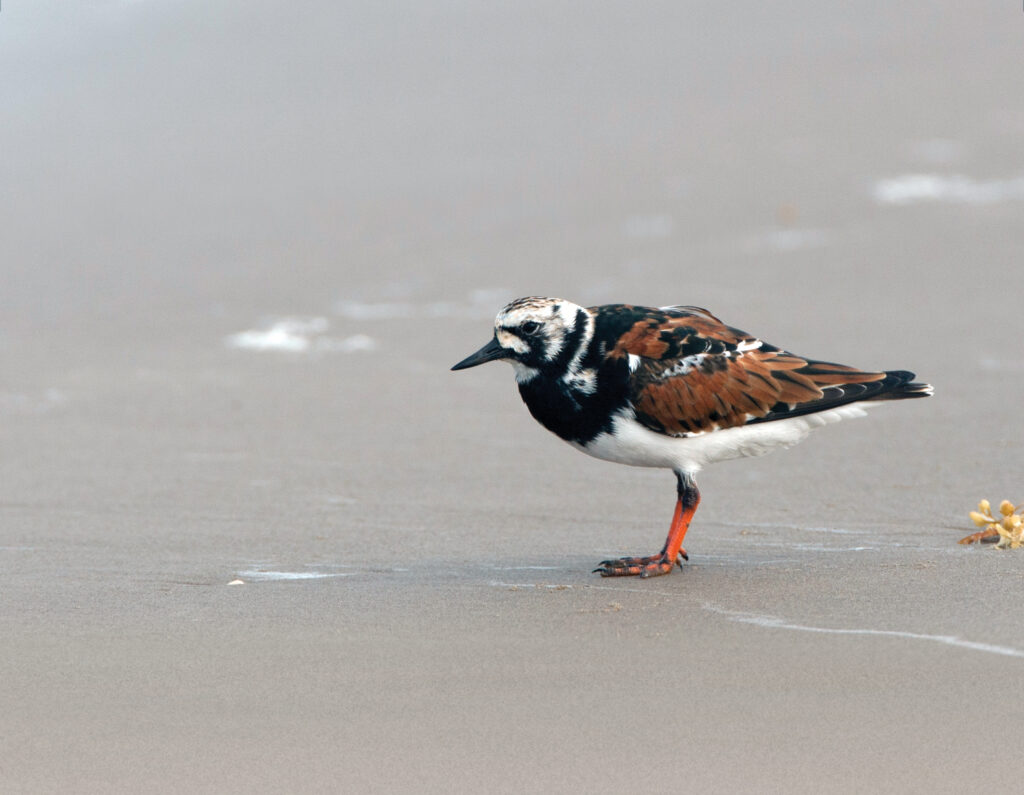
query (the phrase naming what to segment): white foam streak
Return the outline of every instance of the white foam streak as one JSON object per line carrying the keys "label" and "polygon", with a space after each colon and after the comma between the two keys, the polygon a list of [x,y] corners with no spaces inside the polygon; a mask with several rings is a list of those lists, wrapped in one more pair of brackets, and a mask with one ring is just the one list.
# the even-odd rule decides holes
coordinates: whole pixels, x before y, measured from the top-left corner
{"label": "white foam streak", "polygon": [[351,576],[357,572],[335,572],[331,573],[319,572],[299,572],[277,571],[249,570],[240,572],[238,576],[246,580],[263,581],[283,581],[306,580]]}
{"label": "white foam streak", "polygon": [[263,351],[270,350],[292,352],[301,352],[309,349],[312,335],[323,333],[330,326],[325,318],[318,317],[306,319],[283,319],[272,324],[269,328],[261,330],[249,330],[234,334],[225,339],[229,347]]}
{"label": "white foam streak", "polygon": [[542,571],[555,570],[561,570],[565,567],[544,565],[533,565],[505,566],[493,565],[489,567],[495,570],[509,571],[532,570]]}
{"label": "white foam streak", "polygon": [[366,351],[371,351],[377,348],[377,344],[375,340],[365,334],[358,334],[339,339],[333,338],[321,338],[314,341],[314,349],[323,351],[347,353]]}
{"label": "white foam streak", "polygon": [[945,202],[981,205],[1004,201],[1024,199],[1024,176],[1007,179],[977,180],[960,174],[948,175],[917,173],[876,181],[872,192],[874,198],[879,204],[902,205],[924,202]]}
{"label": "white foam streak", "polygon": [[266,352],[303,353],[314,351],[349,353],[374,350],[377,346],[376,342],[365,334],[358,334],[345,338],[335,338],[324,336],[331,324],[325,317],[312,317],[310,318],[285,318],[272,323],[268,328],[249,330],[230,335],[224,339],[227,346],[233,348]]}
{"label": "white foam streak", "polygon": [[1024,650],[1003,646],[966,640],[953,635],[937,635],[897,630],[888,630],[865,628],[855,628],[849,629],[821,627],[798,624],[773,616],[730,611],[706,603],[703,609],[728,616],[730,620],[771,629],[784,629],[794,631],[837,635],[889,637],[928,641],[961,648],[1012,657],[1024,658]]}

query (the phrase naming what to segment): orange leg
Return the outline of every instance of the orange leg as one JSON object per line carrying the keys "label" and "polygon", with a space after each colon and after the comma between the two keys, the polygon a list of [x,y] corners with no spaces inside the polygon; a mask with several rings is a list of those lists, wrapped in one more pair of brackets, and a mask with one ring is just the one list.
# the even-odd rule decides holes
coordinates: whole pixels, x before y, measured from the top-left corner
{"label": "orange leg", "polygon": [[618,559],[602,561],[594,571],[605,577],[612,576],[638,576],[646,578],[669,573],[675,564],[682,568],[681,559],[689,559],[682,544],[692,518],[700,501],[699,493],[691,477],[676,473],[679,483],[677,504],[665,545],[658,555],[639,557],[626,557]]}

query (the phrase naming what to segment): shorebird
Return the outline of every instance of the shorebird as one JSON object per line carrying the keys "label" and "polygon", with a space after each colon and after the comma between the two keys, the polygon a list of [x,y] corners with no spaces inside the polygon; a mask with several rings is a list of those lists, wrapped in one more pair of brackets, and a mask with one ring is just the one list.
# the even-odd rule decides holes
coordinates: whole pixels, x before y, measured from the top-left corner
{"label": "shorebird", "polygon": [[528,297],[509,302],[497,315],[492,340],[451,368],[457,371],[500,359],[512,364],[522,398],[536,421],[577,449],[599,459],[636,466],[672,469],[677,479],[677,503],[663,550],[655,555],[604,560],[594,571],[604,576],[656,576],[668,573],[687,556],[682,543],[700,499],[694,476],[707,465],[724,460],[760,455],[796,444],[817,427],[864,414],[864,407],[873,402],[929,396],[933,388],[907,371],[868,371],[798,356],[725,324],[705,309],[691,306],[649,307],[615,304],[585,308],[560,298]]}

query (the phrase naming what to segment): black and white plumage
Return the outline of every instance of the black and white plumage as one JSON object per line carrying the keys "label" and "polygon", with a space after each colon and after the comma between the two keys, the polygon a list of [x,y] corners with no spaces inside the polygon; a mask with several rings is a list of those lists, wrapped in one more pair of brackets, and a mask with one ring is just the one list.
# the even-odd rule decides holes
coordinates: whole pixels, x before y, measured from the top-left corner
{"label": "black and white plumage", "polygon": [[879,401],[928,396],[933,390],[906,371],[868,371],[797,356],[723,323],[704,309],[687,306],[652,308],[618,304],[586,308],[558,298],[527,297],[511,302],[498,313],[493,340],[451,369],[458,370],[501,359],[512,363],[521,395],[532,415],[545,427],[581,451],[598,458],[629,465],[668,468],[676,472],[679,498],[668,541],[659,555],[602,562],[597,571],[606,576],[637,574],[644,577],[667,573],[684,553],[681,542],[700,497],[693,478],[706,465],[727,459],[759,455],[797,443],[817,427],[849,417],[864,415],[864,406]]}

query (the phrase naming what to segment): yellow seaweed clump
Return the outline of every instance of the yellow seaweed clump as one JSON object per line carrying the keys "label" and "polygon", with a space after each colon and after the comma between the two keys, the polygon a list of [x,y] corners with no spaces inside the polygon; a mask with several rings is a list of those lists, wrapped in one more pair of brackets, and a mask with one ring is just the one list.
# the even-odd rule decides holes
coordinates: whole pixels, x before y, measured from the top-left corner
{"label": "yellow seaweed clump", "polygon": [[993,515],[989,501],[983,499],[978,505],[978,510],[969,512],[969,516],[975,525],[984,529],[969,535],[960,540],[959,544],[969,544],[981,541],[996,540],[996,548],[1004,549],[1008,548],[1017,549],[1024,545],[1024,508],[1024,504],[1019,508],[1007,500],[1002,501],[999,506],[999,518]]}

